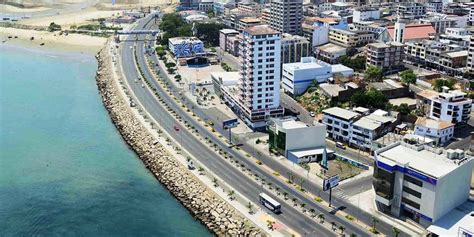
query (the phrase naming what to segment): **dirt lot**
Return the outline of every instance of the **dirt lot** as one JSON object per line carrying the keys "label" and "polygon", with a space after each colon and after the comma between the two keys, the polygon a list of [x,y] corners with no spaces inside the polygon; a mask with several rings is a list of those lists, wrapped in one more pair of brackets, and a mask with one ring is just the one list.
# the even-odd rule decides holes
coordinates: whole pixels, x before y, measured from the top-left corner
{"label": "dirt lot", "polygon": [[[329,169],[327,172],[327,176],[339,175],[341,181],[355,176],[363,172],[364,170],[360,168],[353,166],[341,161],[337,160],[331,160],[327,163],[329,163]],[[322,173],[322,169],[321,169],[319,164],[313,163],[309,164],[310,168],[310,172],[316,175],[321,177]]]}

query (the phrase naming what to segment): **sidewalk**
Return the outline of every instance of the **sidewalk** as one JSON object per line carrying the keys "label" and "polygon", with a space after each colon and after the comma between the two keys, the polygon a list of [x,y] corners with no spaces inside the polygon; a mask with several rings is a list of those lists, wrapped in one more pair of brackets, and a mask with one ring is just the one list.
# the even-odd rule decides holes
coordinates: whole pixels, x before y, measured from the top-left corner
{"label": "sidewalk", "polygon": [[[190,171],[194,176],[210,190],[212,191],[229,204],[246,218],[251,221],[263,231],[267,234],[273,236],[286,236],[297,235],[297,233],[276,220],[272,217],[260,209],[256,208],[260,205],[253,203],[238,192],[234,190],[211,171],[206,168],[205,174],[201,174],[197,169]],[[196,167],[206,167],[189,153],[179,147],[178,143],[164,130],[160,129],[159,123],[158,123],[144,110],[140,110],[141,105],[132,108],[132,111],[142,124],[159,143],[164,147],[167,152],[184,166],[187,168],[188,164],[187,158],[191,157],[192,161],[196,163]],[[117,73],[122,72],[114,64],[113,66],[114,78],[122,94],[123,98],[128,98],[128,103],[132,102],[126,94],[125,89],[134,97],[133,91],[130,90],[126,82],[121,83],[119,82]],[[267,220],[275,222],[275,226],[280,227],[273,231],[269,230]],[[247,205],[251,203],[255,211],[251,214],[249,213]],[[219,180],[219,187],[214,186],[213,178]],[[229,195],[229,191],[233,190],[234,195]],[[135,99],[134,101],[139,104],[141,103]],[[160,130],[163,134],[159,134],[158,130]],[[127,89],[124,88],[126,85]]]}

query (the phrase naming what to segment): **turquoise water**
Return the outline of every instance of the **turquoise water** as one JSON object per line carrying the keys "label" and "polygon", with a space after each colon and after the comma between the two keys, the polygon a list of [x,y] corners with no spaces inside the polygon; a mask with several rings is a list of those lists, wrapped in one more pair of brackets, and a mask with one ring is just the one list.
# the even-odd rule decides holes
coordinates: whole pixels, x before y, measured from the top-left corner
{"label": "turquoise water", "polygon": [[92,56],[74,55],[58,55],[52,56],[42,52],[0,46],[0,236],[10,235],[71,236],[210,236],[209,231],[192,217],[154,178],[121,139],[111,122],[100,100],[94,80],[96,62]]}

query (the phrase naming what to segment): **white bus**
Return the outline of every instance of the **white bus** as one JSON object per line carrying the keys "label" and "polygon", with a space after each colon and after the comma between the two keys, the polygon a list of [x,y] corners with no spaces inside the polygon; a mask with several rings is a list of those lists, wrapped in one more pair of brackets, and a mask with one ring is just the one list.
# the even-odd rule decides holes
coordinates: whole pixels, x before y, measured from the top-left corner
{"label": "white bus", "polygon": [[268,195],[264,193],[260,193],[259,195],[259,199],[260,203],[269,209],[276,214],[281,213],[281,204],[272,198]]}

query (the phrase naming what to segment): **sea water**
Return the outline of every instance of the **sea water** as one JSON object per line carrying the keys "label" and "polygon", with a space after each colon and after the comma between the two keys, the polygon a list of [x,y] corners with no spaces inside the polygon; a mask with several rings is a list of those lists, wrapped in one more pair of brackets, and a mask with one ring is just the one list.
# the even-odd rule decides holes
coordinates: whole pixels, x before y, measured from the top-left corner
{"label": "sea water", "polygon": [[204,226],[193,218],[146,169],[142,163],[123,141],[110,120],[103,106],[95,84],[96,61],[92,55],[70,54],[53,54],[34,50],[0,46],[0,236],[66,236],[210,236],[211,234]]}

